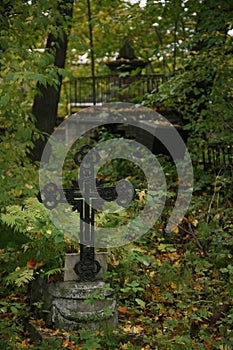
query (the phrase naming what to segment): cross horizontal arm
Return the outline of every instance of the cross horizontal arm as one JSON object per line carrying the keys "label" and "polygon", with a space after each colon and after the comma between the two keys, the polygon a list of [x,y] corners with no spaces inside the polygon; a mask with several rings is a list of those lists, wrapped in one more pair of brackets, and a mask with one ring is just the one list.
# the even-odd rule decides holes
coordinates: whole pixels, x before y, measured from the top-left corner
{"label": "cross horizontal arm", "polygon": [[[85,198],[83,197],[79,187],[66,188],[62,189],[58,188],[56,184],[52,183],[48,183],[38,194],[38,198],[40,202],[43,202],[44,206],[48,209],[52,210],[52,209],[56,208],[59,203],[65,203],[67,202],[73,206],[73,210],[77,210],[80,211],[80,206],[82,202]],[[96,197],[96,192],[89,192],[87,196],[95,202],[95,208],[101,209],[105,201],[114,201],[117,197],[116,189],[114,186],[108,187],[100,186],[96,188],[100,197]]]}

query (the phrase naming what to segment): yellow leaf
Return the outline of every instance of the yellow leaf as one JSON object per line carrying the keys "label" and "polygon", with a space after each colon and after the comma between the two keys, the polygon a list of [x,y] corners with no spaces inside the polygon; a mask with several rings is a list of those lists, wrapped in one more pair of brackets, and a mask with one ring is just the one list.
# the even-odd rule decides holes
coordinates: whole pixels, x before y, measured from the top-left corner
{"label": "yellow leaf", "polygon": [[130,323],[130,321],[128,324],[123,327],[125,328],[123,328],[125,333],[131,333],[138,334],[142,333],[143,329],[144,331],[143,327],[142,327],[139,325],[132,326]]}
{"label": "yellow leaf", "polygon": [[176,284],[172,282],[171,281],[170,285],[172,289],[176,289]]}
{"label": "yellow leaf", "polygon": [[150,277],[154,277],[155,273],[155,271],[152,271],[149,273]]}
{"label": "yellow leaf", "polygon": [[62,342],[63,347],[68,347],[70,345],[70,341],[67,339],[63,340],[63,344]]}
{"label": "yellow leaf", "polygon": [[117,259],[116,255],[112,253],[111,253],[109,257],[109,261],[108,261],[110,265],[114,266],[115,267],[119,265],[120,261],[121,260]]}
{"label": "yellow leaf", "polygon": [[27,347],[28,349],[28,345],[26,340],[23,340],[21,344],[22,348],[26,348]]}
{"label": "yellow leaf", "polygon": [[132,329],[131,327],[132,333],[137,334],[143,333],[141,332],[144,330],[143,327],[142,327],[138,325],[135,325],[137,326],[133,326]]}
{"label": "yellow leaf", "polygon": [[171,231],[175,233],[179,233],[179,227],[177,225],[173,225],[171,229]]}
{"label": "yellow leaf", "polygon": [[139,199],[141,203],[145,204],[146,202],[145,198],[144,197],[146,196],[146,192],[144,190],[140,192],[138,196],[139,196]]}
{"label": "yellow leaf", "polygon": [[192,224],[196,227],[198,223],[198,220],[196,219],[195,218],[192,222]]}
{"label": "yellow leaf", "polygon": [[33,185],[29,184],[26,183],[25,186],[26,188],[31,189],[33,188]]}

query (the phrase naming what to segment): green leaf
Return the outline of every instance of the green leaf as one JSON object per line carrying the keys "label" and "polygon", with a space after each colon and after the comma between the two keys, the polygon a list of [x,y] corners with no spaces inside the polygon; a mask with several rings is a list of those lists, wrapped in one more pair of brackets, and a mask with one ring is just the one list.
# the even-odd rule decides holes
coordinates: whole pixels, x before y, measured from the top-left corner
{"label": "green leaf", "polygon": [[16,314],[20,311],[14,306],[10,306],[10,311],[14,313],[15,314]]}
{"label": "green leaf", "polygon": [[141,306],[143,309],[145,306],[145,302],[142,300],[138,298],[135,299],[135,300],[139,306]]}

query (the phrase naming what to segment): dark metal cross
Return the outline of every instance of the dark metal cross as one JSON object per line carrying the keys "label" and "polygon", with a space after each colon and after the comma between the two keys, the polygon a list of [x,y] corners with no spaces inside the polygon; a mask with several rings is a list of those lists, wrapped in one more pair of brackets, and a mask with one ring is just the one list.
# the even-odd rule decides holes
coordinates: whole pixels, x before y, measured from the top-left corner
{"label": "dark metal cross", "polygon": [[[127,185],[129,185],[128,181],[124,180],[119,181],[116,187],[104,187],[102,182],[94,177],[94,167],[100,158],[98,152],[91,151],[91,157],[87,154],[92,148],[88,145],[84,145],[74,156],[75,163],[80,166],[79,171],[79,177],[77,181],[73,179],[71,188],[59,189],[56,184],[50,182],[39,192],[39,199],[47,209],[54,209],[60,203],[69,203],[73,206],[71,210],[80,212],[80,261],[74,266],[74,270],[82,281],[89,281],[94,280],[101,268],[99,262],[95,260],[94,243],[94,214],[96,209],[101,209],[105,201],[111,201],[116,200],[117,204],[125,207],[129,201],[129,197],[133,197],[132,189]],[[82,162],[85,156],[87,156],[83,167]],[[99,192],[97,196],[96,190]]]}

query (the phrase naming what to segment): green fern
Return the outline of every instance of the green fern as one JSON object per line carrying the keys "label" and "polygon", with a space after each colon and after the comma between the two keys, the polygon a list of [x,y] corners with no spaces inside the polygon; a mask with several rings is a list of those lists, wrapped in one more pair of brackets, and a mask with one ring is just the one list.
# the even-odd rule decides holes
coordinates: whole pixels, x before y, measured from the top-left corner
{"label": "green fern", "polygon": [[30,198],[26,200],[24,206],[8,206],[6,209],[6,213],[1,213],[1,218],[2,222],[10,227],[16,231],[21,232],[27,232],[29,227],[32,229],[39,220],[48,221],[48,219],[44,208],[42,204],[38,202],[37,198]]}
{"label": "green fern", "polygon": [[48,278],[54,275],[58,274],[62,274],[64,272],[64,268],[56,268],[52,269],[46,272],[45,274]]}
{"label": "green fern", "polygon": [[32,269],[29,269],[26,267],[24,268],[17,269],[9,274],[5,279],[5,283],[7,286],[12,285],[14,285],[18,287],[22,287],[26,285],[34,279],[34,273]]}

